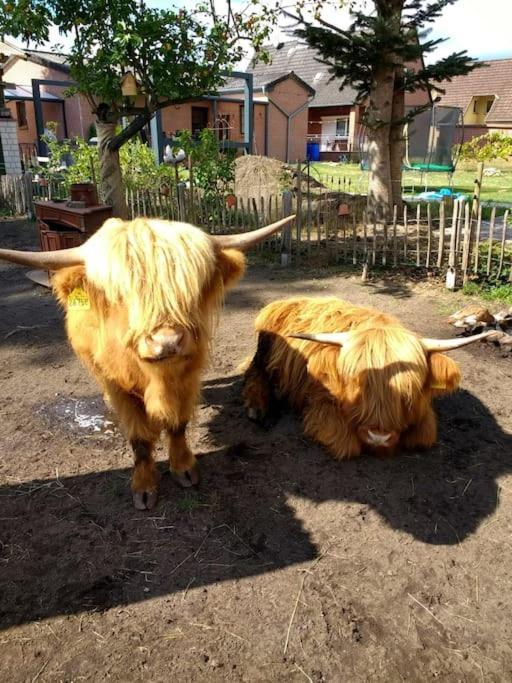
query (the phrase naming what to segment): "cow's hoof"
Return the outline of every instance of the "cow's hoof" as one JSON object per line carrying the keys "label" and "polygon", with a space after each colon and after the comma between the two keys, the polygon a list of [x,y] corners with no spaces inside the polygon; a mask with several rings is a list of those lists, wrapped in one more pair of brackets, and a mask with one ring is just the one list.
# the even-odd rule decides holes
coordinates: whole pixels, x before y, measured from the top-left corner
{"label": "cow's hoof", "polygon": [[185,488],[189,488],[198,484],[200,479],[199,474],[199,468],[197,464],[194,464],[190,469],[183,472],[176,472],[171,470],[171,474],[174,479],[181,487]]}
{"label": "cow's hoof", "polygon": [[158,496],[157,491],[136,491],[132,493],[133,499],[133,503],[136,509],[141,510],[150,510],[154,508],[156,504]]}

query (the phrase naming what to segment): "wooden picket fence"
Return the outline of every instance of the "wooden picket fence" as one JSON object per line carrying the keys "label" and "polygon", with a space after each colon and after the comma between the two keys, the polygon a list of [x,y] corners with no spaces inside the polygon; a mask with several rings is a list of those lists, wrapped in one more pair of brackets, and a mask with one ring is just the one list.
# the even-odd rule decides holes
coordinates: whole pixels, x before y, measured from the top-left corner
{"label": "wooden picket fence", "polygon": [[14,216],[33,215],[33,197],[32,178],[30,174],[20,174],[18,175],[4,175],[0,176],[0,209],[5,216]]}
{"label": "wooden picket fence", "polygon": [[[297,214],[294,223],[262,245],[260,251],[273,253],[282,263],[343,264],[359,267],[411,267],[454,271],[461,282],[476,274],[495,280],[512,279],[512,226],[508,208],[484,208],[476,202],[407,203],[399,212],[397,208],[389,220],[367,213],[365,196],[351,192],[342,184],[334,190],[323,185],[304,186],[300,181],[293,190],[265,197],[206,196],[196,187],[183,184],[164,186],[156,190],[127,190],[126,197],[131,217],[144,216],[191,222],[214,234],[253,230],[287,215]],[[0,176],[0,207],[11,216],[33,215],[33,199],[48,199],[62,195],[62,187],[45,185],[35,182],[27,172],[20,176]]]}
{"label": "wooden picket fence", "polygon": [[191,222],[212,233],[252,230],[293,213],[297,215],[293,225],[265,243],[262,249],[281,253],[283,264],[293,261],[307,264],[308,260],[332,264],[366,265],[370,267],[411,267],[443,270],[452,267],[464,280],[476,273],[498,279],[512,271],[512,227],[507,209],[485,209],[480,205],[462,201],[408,204],[398,211],[397,207],[389,220],[367,213],[365,197],[327,190],[310,193],[284,191],[281,195],[256,198],[226,197],[207,198],[181,185],[164,193],[126,192],[131,216],[152,216]]}

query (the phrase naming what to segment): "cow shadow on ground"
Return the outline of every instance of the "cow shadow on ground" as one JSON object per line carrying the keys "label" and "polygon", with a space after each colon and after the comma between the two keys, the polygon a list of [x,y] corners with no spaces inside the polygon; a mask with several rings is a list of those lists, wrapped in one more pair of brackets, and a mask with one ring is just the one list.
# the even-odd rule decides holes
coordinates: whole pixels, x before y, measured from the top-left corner
{"label": "cow shadow on ground", "polygon": [[428,451],[406,452],[390,458],[382,458],[363,455],[352,460],[336,461],[319,446],[303,436],[300,418],[286,409],[274,426],[264,429],[250,422],[241,403],[242,376],[208,383],[205,388],[205,399],[219,406],[219,412],[208,428],[225,443],[242,437],[242,444],[249,442],[256,452],[276,454],[272,459],[272,478],[295,482],[288,492],[319,504],[328,501],[354,502],[375,510],[390,527],[407,533],[420,542],[436,545],[451,545],[459,543],[472,534],[480,524],[495,512],[499,499],[497,478],[512,471],[512,436],[503,431],[490,411],[474,394],[464,390],[435,400],[439,434],[436,446]]}
{"label": "cow shadow on ground", "polygon": [[[194,588],[257,575],[316,559],[320,551],[303,521],[296,514],[289,498],[299,498],[319,504],[329,501],[341,502],[344,525],[351,514],[358,524],[364,524],[365,511],[373,509],[387,525],[425,544],[456,544],[462,542],[496,511],[499,497],[497,478],[511,470],[509,459],[512,441],[477,397],[465,391],[437,402],[440,428],[439,446],[426,453],[402,455],[391,459],[364,457],[339,463],[328,457],[318,446],[303,438],[298,420],[289,412],[268,432],[246,420],[241,402],[241,376],[222,377],[205,382],[202,410],[207,411],[207,434],[197,440],[206,452],[201,460],[202,481],[198,491],[181,491],[162,468],[159,506],[148,514],[132,510],[129,489],[130,467],[0,487],[1,524],[0,629],[44,618],[90,610],[100,611]],[[117,435],[107,447],[123,449],[121,438]]]}

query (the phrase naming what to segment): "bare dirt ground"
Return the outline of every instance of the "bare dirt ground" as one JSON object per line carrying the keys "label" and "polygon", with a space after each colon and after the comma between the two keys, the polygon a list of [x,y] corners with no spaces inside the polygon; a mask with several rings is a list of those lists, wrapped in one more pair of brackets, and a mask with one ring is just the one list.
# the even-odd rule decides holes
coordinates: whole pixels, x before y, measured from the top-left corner
{"label": "bare dirt ground", "polygon": [[[67,347],[60,313],[49,293],[32,285],[17,266],[1,265],[0,278],[0,680],[4,681],[330,681],[512,681],[511,601],[512,515],[511,361],[485,345],[452,353],[463,369],[463,389],[455,396],[439,402],[440,441],[432,452],[381,460],[366,457],[339,464],[302,436],[298,420],[289,414],[267,433],[247,421],[240,402],[239,364],[253,350],[252,322],[259,307],[275,298],[297,293],[337,295],[399,314],[413,329],[432,336],[453,334],[443,320],[458,302],[438,288],[386,281],[367,284],[330,272],[323,277],[267,266],[254,267],[229,297],[217,335],[213,363],[204,381],[204,397],[191,432],[192,445],[201,456],[202,483],[196,492],[181,491],[166,472],[162,454],[161,495],[157,509],[147,514],[132,509],[129,487],[131,456],[120,434],[105,420],[98,390]],[[32,225],[1,223],[0,244],[23,247],[36,244]]]}

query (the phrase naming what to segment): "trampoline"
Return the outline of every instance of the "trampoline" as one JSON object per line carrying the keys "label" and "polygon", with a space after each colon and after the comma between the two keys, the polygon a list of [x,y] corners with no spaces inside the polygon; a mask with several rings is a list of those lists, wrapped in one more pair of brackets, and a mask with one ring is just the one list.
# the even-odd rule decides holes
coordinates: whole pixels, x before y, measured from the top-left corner
{"label": "trampoline", "polygon": [[[464,126],[462,108],[449,106],[435,105],[416,116],[413,120],[404,126],[405,154],[403,162],[403,170],[417,171],[421,173],[421,183],[423,184],[423,175],[434,172],[448,174],[450,184],[458,161],[461,145],[464,139]],[[359,147],[362,170],[369,170],[369,147],[366,129],[362,127],[359,138]]]}
{"label": "trampoline", "polygon": [[461,108],[448,106],[434,105],[433,107],[421,113],[405,126],[404,132],[405,142],[405,149],[404,168],[408,170],[416,170],[422,173],[443,172],[449,175],[450,180],[456,168],[460,150],[460,146],[463,141],[463,114]]}

